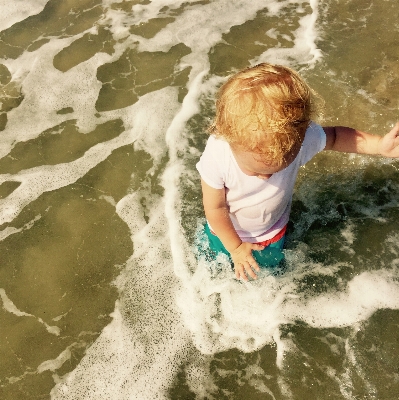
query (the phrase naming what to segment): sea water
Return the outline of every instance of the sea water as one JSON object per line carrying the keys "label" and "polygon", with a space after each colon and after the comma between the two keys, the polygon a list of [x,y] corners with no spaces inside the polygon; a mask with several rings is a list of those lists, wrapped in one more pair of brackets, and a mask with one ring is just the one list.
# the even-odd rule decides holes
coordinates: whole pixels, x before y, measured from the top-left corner
{"label": "sea water", "polygon": [[212,264],[195,256],[203,215],[199,179],[195,166],[207,139],[206,129],[214,114],[215,91],[230,73],[259,62],[281,63],[297,69],[326,102],[319,122],[325,125],[348,125],[380,135],[388,132],[399,117],[399,84],[398,7],[395,0],[302,1],[284,0],[119,1],[115,0],[0,0],[0,255],[0,399],[8,399],[279,399],[396,399],[399,391],[399,304],[398,161],[376,157],[331,153],[320,154],[301,169],[295,190],[286,246],[286,265],[283,271],[262,270],[257,281],[237,282],[225,259]]}

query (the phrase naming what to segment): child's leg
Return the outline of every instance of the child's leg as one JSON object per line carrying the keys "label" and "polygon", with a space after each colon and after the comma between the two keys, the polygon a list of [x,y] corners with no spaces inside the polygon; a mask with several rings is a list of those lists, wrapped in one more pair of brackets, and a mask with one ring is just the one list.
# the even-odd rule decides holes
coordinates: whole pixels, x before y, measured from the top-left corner
{"label": "child's leg", "polygon": [[277,266],[280,262],[284,260],[283,245],[284,247],[285,235],[278,241],[270,244],[262,250],[258,251],[254,250],[253,255],[255,259],[260,267],[272,267]]}
{"label": "child's leg", "polygon": [[215,257],[212,258],[216,258],[217,253],[222,253],[227,255],[231,261],[230,253],[226,250],[224,246],[218,237],[210,231],[208,224],[206,223],[204,227],[204,231],[207,237],[208,237],[210,249]]}

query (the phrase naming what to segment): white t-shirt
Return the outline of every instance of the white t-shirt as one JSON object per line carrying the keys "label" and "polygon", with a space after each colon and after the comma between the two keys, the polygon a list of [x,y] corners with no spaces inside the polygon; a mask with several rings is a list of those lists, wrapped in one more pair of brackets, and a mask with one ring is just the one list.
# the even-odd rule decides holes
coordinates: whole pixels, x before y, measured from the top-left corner
{"label": "white t-shirt", "polygon": [[204,181],[213,188],[218,189],[226,188],[226,200],[232,222],[242,241],[249,242],[260,242],[274,237],[287,224],[291,207],[292,197],[295,182],[299,168],[307,162],[315,155],[324,149],[326,144],[326,135],[321,126],[312,122],[305,133],[305,137],[298,155],[288,167],[272,175],[269,179],[265,180],[252,176],[246,175],[239,167],[228,143],[222,139],[218,139],[214,136],[210,136],[204,151],[196,167]]}

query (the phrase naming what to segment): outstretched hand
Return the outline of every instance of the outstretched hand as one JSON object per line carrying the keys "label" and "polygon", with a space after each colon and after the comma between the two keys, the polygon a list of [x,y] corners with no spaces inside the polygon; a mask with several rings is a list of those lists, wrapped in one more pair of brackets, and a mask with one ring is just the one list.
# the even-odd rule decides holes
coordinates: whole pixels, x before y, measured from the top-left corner
{"label": "outstretched hand", "polygon": [[252,254],[252,250],[263,250],[265,246],[257,244],[243,242],[240,246],[230,253],[234,264],[235,274],[236,278],[238,279],[242,278],[243,280],[248,281],[247,275],[253,279],[257,279],[255,271],[259,271],[260,269]]}
{"label": "outstretched hand", "polygon": [[380,139],[379,144],[379,154],[380,154],[386,157],[395,158],[399,158],[399,122],[397,122],[390,132]]}

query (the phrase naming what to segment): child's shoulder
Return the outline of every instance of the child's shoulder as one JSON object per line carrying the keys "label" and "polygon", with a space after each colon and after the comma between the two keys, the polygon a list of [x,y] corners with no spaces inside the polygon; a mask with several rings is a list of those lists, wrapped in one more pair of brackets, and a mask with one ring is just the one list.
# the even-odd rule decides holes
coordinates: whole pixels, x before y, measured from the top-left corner
{"label": "child's shoulder", "polygon": [[229,144],[225,140],[221,139],[214,135],[211,135],[208,139],[204,150],[200,158],[200,162],[205,165],[212,166],[212,168],[222,171],[225,170],[226,166],[230,164],[232,156],[232,152]]}
{"label": "child's shoulder", "polygon": [[307,142],[315,142],[313,141],[322,142],[320,143],[325,142],[326,138],[326,135],[322,126],[313,121],[311,121],[306,131],[305,136],[304,143]]}
{"label": "child's shoulder", "polygon": [[304,140],[302,144],[299,156],[300,165],[303,165],[307,162],[314,156],[325,148],[326,142],[326,135],[322,127],[318,124],[312,121],[306,131]]}
{"label": "child's shoulder", "polygon": [[212,145],[217,146],[223,146],[221,147],[229,146],[227,142],[223,139],[213,134],[211,135],[210,135],[208,139],[208,143],[212,143]]}
{"label": "child's shoulder", "polygon": [[212,151],[213,153],[221,155],[222,154],[230,151],[230,147],[228,143],[224,140],[214,135],[210,135],[207,141],[206,147],[205,151]]}

